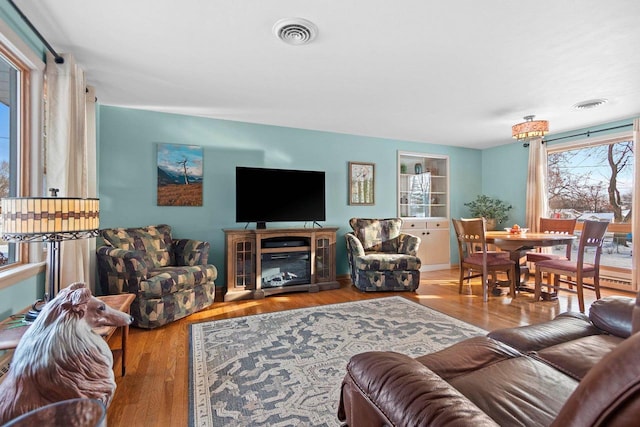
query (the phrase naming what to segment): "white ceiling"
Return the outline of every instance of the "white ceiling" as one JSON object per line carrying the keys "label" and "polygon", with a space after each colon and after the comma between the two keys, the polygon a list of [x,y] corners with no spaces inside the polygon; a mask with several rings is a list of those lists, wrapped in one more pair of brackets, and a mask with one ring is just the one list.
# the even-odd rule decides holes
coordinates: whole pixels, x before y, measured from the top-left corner
{"label": "white ceiling", "polygon": [[[483,149],[511,142],[511,126],[530,114],[549,121],[552,134],[640,115],[640,0],[538,0],[534,1],[502,0],[269,0],[14,0],[57,52],[72,53],[86,72],[88,83],[95,86],[100,104],[138,108],[248,122]],[[314,22],[319,34],[311,44],[299,46],[288,45],[276,38],[271,29],[280,18],[301,17]],[[601,97],[610,101],[598,108],[584,111],[573,110],[574,103]]]}

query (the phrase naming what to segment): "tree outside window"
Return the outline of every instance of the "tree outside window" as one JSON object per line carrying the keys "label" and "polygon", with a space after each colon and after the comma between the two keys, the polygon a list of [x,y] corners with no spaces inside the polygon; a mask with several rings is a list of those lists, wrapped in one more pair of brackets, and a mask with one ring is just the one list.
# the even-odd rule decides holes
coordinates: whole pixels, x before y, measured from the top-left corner
{"label": "tree outside window", "polygon": [[[19,170],[20,165],[18,131],[19,126],[18,97],[20,93],[19,86],[19,77],[20,71],[11,63],[0,55],[0,199],[17,195]],[[18,261],[19,256],[16,250],[16,244],[7,242],[0,239],[0,268]],[[0,237],[3,226],[0,222]]]}
{"label": "tree outside window", "polygon": [[559,217],[576,217],[580,223],[586,219],[606,220],[617,225],[614,232],[608,232],[601,264],[631,270],[631,232],[633,189],[633,168],[634,150],[633,139],[616,140],[595,145],[588,145],[564,149],[549,149],[547,182],[550,216]]}

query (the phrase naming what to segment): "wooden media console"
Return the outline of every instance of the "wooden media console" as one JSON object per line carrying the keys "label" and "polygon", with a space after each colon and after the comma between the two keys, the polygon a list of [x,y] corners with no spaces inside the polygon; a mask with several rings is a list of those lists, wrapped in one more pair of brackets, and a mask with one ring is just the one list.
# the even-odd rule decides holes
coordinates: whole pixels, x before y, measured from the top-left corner
{"label": "wooden media console", "polygon": [[226,271],[226,281],[227,289],[223,300],[230,301],[245,299],[259,299],[269,295],[298,291],[317,292],[321,290],[336,289],[340,287],[336,279],[336,235],[337,227],[327,228],[240,229],[225,229]]}

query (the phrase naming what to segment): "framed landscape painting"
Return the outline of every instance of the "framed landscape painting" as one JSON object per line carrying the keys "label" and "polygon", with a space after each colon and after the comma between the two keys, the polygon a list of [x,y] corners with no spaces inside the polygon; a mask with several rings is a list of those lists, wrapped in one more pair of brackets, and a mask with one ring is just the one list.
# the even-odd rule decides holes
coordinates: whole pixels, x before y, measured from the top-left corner
{"label": "framed landscape painting", "polygon": [[374,205],[375,183],[375,164],[371,163],[349,162],[349,205]]}
{"label": "framed landscape painting", "polygon": [[159,143],[157,149],[157,206],[203,206],[203,150],[201,146]]}

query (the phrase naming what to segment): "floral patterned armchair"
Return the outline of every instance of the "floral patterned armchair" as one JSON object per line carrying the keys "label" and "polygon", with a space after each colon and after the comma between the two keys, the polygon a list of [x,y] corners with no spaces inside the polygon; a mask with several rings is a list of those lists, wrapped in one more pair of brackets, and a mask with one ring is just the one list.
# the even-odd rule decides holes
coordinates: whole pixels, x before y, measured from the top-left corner
{"label": "floral patterned armchair", "polygon": [[218,277],[215,265],[207,264],[210,244],[206,242],[184,239],[172,239],[171,226],[159,225],[135,228],[118,228],[101,230],[100,235],[105,245],[97,248],[98,270],[102,292],[106,294],[133,293],[137,296],[131,306],[131,314],[134,318],[134,325],[144,328],[154,328],[179,319],[209,306],[214,302],[215,288],[214,280]]}
{"label": "floral patterned armchair", "polygon": [[401,232],[402,218],[377,219],[351,218],[349,222],[353,231],[345,235],[352,282],[359,289],[363,291],[414,291],[419,286],[421,261],[416,255],[421,240],[419,237]]}

